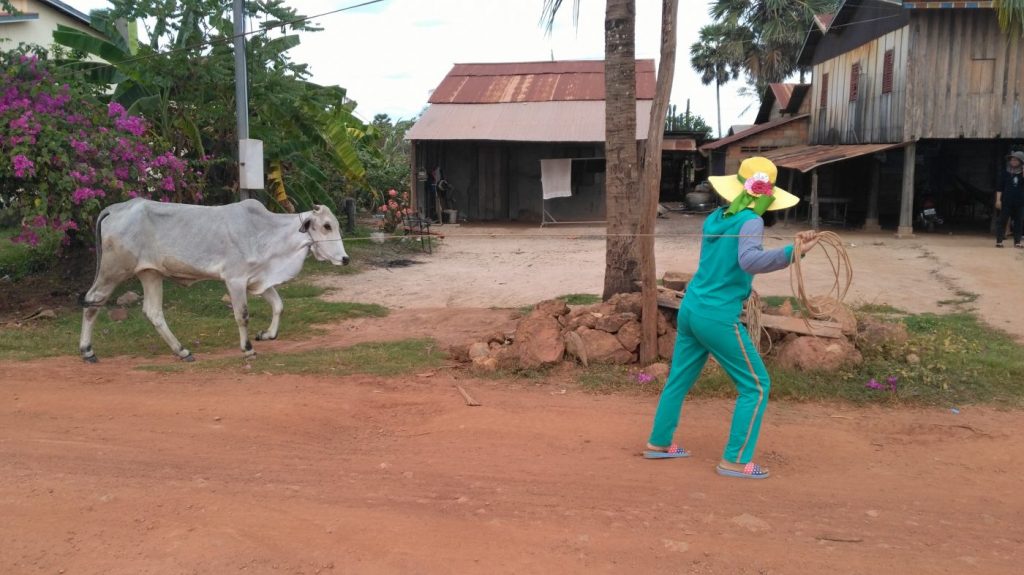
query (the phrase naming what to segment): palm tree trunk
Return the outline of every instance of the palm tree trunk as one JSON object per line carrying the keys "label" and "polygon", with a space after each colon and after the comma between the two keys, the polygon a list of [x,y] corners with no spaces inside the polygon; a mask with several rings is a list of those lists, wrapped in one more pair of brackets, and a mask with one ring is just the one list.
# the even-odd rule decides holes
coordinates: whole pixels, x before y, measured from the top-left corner
{"label": "palm tree trunk", "polygon": [[654,239],[662,169],[662,152],[663,132],[660,119],[665,117],[672,88],[676,53],[676,24],[678,9],[678,0],[662,0],[661,55],[655,97],[652,105],[650,127],[643,156],[641,160],[643,178],[642,195],[642,211],[640,223],[640,253],[642,288],[642,327],[639,359],[642,366],[652,363],[658,358],[657,331],[657,293]]}
{"label": "palm tree trunk", "polygon": [[722,139],[721,111],[720,98],[720,84],[716,77],[716,99],[717,117],[718,137]]}
{"label": "palm tree trunk", "polygon": [[605,43],[606,213],[607,222],[606,263],[603,296],[605,300],[615,294],[636,291],[635,282],[640,279],[635,235],[640,209],[637,193],[638,189],[635,87],[635,0],[606,0]]}

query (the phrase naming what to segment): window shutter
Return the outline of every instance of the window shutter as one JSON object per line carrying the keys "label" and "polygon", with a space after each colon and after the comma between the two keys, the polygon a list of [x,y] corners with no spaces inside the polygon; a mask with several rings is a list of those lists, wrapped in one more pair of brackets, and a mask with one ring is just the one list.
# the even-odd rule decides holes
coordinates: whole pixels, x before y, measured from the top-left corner
{"label": "window shutter", "polygon": [[894,50],[890,49],[885,52],[884,59],[884,64],[882,84],[882,93],[887,94],[893,91],[894,56]]}
{"label": "window shutter", "polygon": [[849,101],[852,102],[856,101],[858,97],[860,70],[860,63],[854,63],[851,67]]}
{"label": "window shutter", "polygon": [[828,94],[829,74],[825,72],[822,76],[821,84],[820,101],[820,107],[823,108],[827,107],[828,98]]}

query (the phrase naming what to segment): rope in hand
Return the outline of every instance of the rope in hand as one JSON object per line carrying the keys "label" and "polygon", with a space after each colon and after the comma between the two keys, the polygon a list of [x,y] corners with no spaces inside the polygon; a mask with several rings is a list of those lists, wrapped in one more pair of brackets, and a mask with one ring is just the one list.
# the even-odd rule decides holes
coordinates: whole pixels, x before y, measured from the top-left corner
{"label": "rope in hand", "polygon": [[[790,268],[790,279],[794,296],[807,312],[809,317],[817,319],[834,318],[840,310],[844,310],[843,301],[853,280],[853,272],[850,260],[840,237],[834,232],[824,231],[817,234],[818,242],[825,254],[833,271],[833,282],[826,295],[809,296],[806,288],[804,274],[801,261],[805,254],[801,242],[794,242],[793,262]],[[805,315],[805,321],[809,318]]]}

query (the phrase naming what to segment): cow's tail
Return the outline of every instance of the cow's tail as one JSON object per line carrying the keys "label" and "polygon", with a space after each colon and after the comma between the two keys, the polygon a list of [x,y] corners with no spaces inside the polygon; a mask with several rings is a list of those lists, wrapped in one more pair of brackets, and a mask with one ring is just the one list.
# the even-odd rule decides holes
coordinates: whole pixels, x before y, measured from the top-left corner
{"label": "cow's tail", "polygon": [[[107,207],[98,214],[94,228],[96,257],[96,270],[94,279],[99,278],[102,255],[102,223],[105,218],[110,215],[110,207]],[[91,305],[84,301],[88,291],[80,293],[79,300],[80,305],[85,306]]]}

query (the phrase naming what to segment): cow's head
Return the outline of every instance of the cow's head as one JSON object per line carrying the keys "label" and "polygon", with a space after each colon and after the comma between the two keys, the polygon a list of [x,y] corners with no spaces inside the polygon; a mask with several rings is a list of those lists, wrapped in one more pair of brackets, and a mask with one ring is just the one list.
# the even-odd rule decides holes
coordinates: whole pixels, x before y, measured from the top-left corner
{"label": "cow's head", "polygon": [[300,227],[300,232],[309,234],[313,241],[311,250],[316,259],[322,261],[329,261],[336,265],[349,265],[349,258],[344,247],[339,222],[328,207],[316,204],[313,209],[303,221]]}

